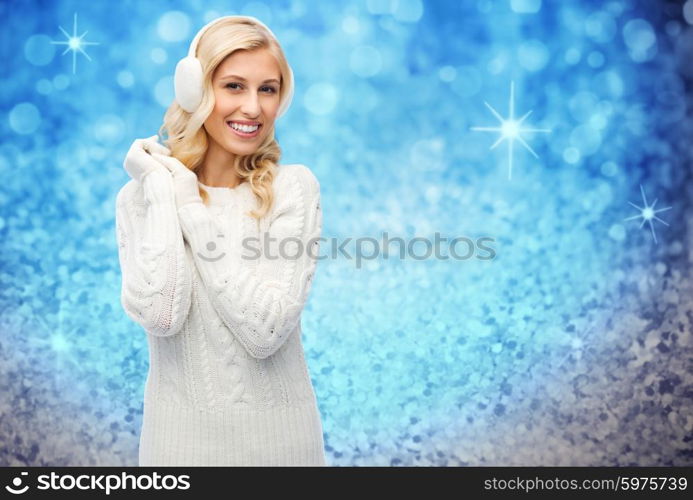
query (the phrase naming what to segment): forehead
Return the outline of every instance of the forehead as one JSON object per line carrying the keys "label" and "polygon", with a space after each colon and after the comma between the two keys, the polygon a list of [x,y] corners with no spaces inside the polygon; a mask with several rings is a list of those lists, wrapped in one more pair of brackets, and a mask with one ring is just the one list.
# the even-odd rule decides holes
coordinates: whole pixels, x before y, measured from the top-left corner
{"label": "forehead", "polygon": [[254,50],[238,50],[226,57],[220,64],[215,71],[214,78],[218,79],[230,74],[235,74],[246,78],[250,80],[263,80],[271,78],[275,78],[280,79],[281,74],[279,66],[275,58],[268,49],[256,49]]}

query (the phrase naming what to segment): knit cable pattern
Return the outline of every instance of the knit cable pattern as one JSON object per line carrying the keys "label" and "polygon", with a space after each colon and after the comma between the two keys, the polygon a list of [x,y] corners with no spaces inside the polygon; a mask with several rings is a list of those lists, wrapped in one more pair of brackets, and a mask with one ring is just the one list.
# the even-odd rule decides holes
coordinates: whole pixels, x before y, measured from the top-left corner
{"label": "knit cable pattern", "polygon": [[186,263],[184,243],[174,200],[172,180],[166,171],[160,169],[145,176],[142,184],[131,179],[119,192],[116,199],[116,227],[122,283],[121,292],[121,303],[128,316],[154,335],[163,336],[173,335],[182,328],[191,304],[191,268]]}
{"label": "knit cable pattern", "polygon": [[[217,223],[203,203],[190,203],[178,209],[184,237],[192,249],[195,263],[210,294],[212,302],[223,321],[253,357],[262,359],[273,354],[280,348],[297,325],[309,292],[317,261],[305,249],[315,244],[309,240],[320,234],[319,184],[310,170],[301,164],[283,167],[275,180],[278,186],[275,207],[267,234],[275,240],[273,259],[262,258],[258,265],[264,268],[262,274],[277,278],[261,280],[227,245],[239,235],[228,235]],[[229,258],[209,259],[209,243],[214,243],[214,248],[222,247]],[[282,256],[277,252],[283,246]]]}

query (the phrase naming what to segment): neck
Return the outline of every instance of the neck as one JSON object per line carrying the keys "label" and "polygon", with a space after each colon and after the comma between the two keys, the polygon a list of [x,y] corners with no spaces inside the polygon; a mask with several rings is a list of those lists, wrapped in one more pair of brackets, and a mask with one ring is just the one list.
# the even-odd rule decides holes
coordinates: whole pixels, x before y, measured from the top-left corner
{"label": "neck", "polygon": [[198,178],[201,183],[211,187],[228,187],[233,188],[240,184],[241,180],[236,174],[233,169],[234,154],[227,151],[218,145],[215,141],[209,138],[209,146],[203,162],[198,171]]}

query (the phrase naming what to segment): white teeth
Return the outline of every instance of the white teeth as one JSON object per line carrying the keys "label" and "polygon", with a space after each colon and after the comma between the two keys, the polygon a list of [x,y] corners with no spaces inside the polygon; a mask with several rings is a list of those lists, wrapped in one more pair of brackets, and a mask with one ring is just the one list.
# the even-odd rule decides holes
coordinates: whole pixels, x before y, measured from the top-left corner
{"label": "white teeth", "polygon": [[259,125],[254,125],[252,126],[248,125],[244,125],[238,124],[234,122],[229,122],[230,126],[235,129],[246,133],[251,133],[255,131],[259,128]]}

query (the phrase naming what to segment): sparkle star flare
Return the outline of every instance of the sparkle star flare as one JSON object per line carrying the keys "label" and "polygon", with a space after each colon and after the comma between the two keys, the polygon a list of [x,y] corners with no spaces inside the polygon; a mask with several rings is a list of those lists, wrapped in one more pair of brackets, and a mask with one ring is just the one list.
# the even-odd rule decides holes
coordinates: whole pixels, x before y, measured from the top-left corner
{"label": "sparkle star flare", "polygon": [[73,55],[73,74],[75,74],[76,68],[76,55],[79,50],[90,62],[92,60],[83,49],[84,46],[89,45],[99,45],[99,42],[90,42],[82,40],[88,31],[86,31],[81,35],[77,37],[77,12],[74,14],[73,35],[68,34],[62,26],[58,26],[66,37],[68,41],[51,41],[52,44],[61,45],[67,45],[67,47],[61,55],[65,55],[68,51],[72,51]]}
{"label": "sparkle star flare", "polygon": [[671,206],[654,210],[654,207],[658,200],[657,197],[652,204],[648,206],[642,184],[640,187],[644,205],[645,206],[641,207],[629,201],[632,206],[640,210],[640,214],[624,219],[625,220],[632,220],[638,218],[642,218],[640,229],[648,221],[655,244],[657,241],[652,221],[652,219],[656,219],[667,226],[670,226],[665,221],[656,216],[657,213],[671,209]]}
{"label": "sparkle star flare", "polygon": [[529,132],[550,132],[550,129],[521,128],[522,122],[532,113],[532,109],[519,119],[515,120],[514,97],[514,82],[511,81],[509,108],[510,115],[506,120],[490,105],[484,100],[485,104],[499,121],[501,125],[498,127],[470,127],[471,130],[500,132],[500,137],[489,149],[493,149],[506,139],[508,140],[508,179],[511,180],[513,157],[513,146],[515,140],[519,141],[531,154],[538,158],[538,156],[535,152],[523,138],[521,134]]}

